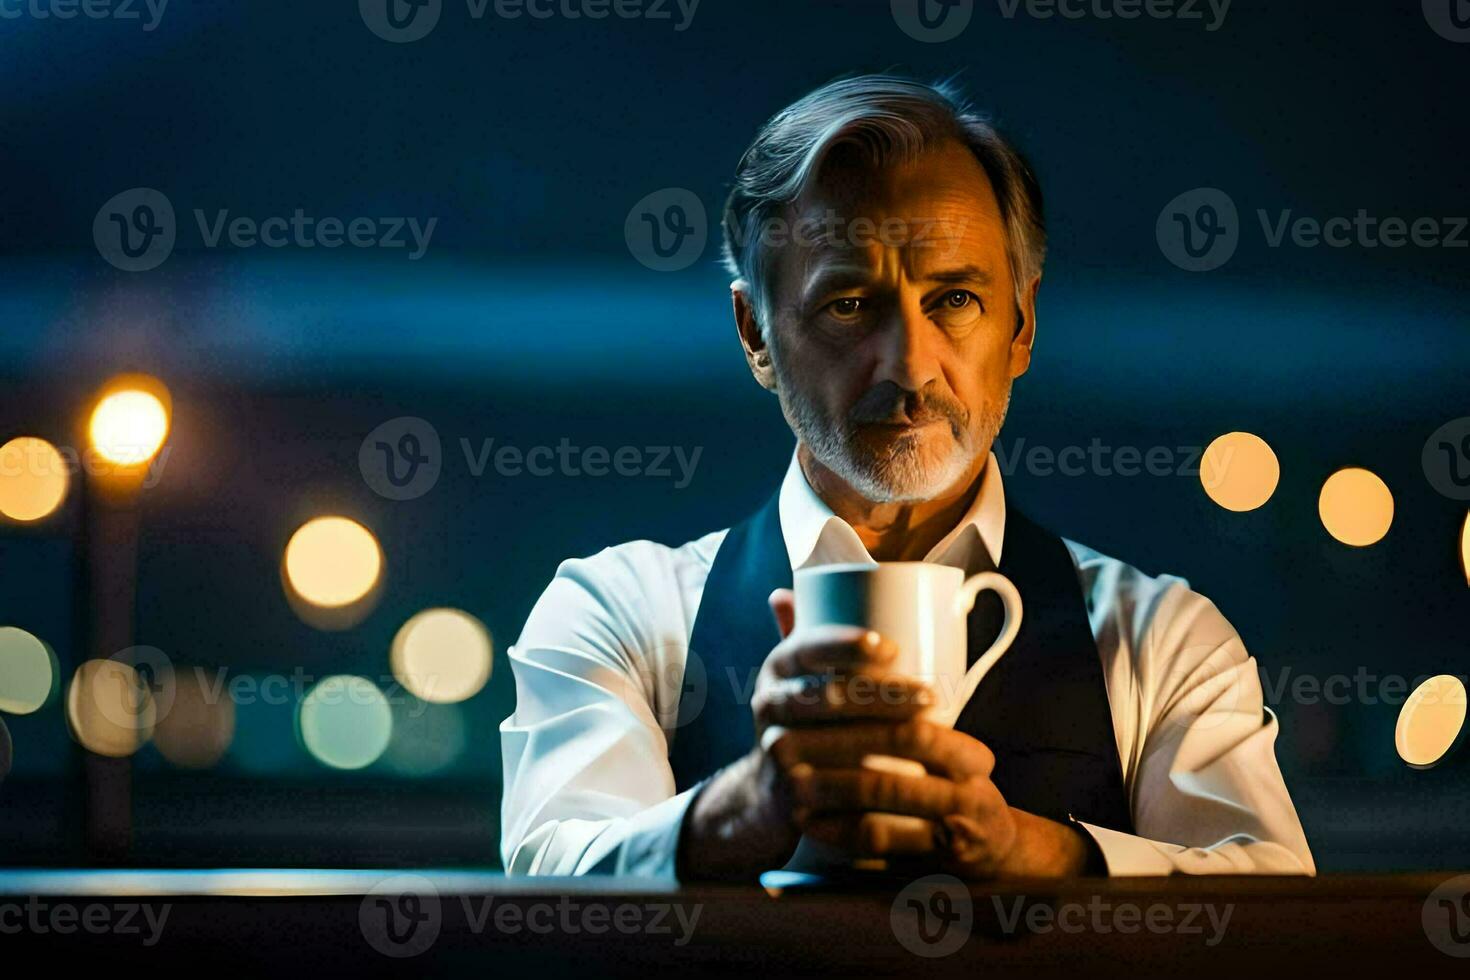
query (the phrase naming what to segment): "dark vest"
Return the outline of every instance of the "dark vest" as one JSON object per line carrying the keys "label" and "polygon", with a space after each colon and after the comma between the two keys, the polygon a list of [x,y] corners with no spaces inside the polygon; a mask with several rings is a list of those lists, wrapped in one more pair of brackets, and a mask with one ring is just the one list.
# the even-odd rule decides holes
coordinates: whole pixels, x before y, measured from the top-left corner
{"label": "dark vest", "polygon": [[[1102,669],[1075,565],[1063,541],[1008,507],[1000,572],[1016,584],[1025,610],[1017,639],[981,682],[954,726],[988,745],[997,757],[992,779],[1010,805],[1058,821],[1074,818],[1131,834],[1133,828]],[[727,534],[710,569],[690,639],[691,657],[670,757],[678,789],[682,791],[749,751],[755,741],[749,698],[759,666],[780,637],[766,600],[773,589],[792,586],[792,574],[778,516],[778,496]],[[1000,628],[1001,604],[991,592],[983,592],[968,621],[970,662],[990,646]]]}

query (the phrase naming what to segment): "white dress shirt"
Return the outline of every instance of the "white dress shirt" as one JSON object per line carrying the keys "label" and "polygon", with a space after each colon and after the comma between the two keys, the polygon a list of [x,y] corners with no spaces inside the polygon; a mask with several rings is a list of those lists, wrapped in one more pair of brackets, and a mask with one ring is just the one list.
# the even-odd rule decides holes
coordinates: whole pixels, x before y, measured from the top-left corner
{"label": "white dress shirt", "polygon": [[[561,565],[509,652],[518,691],[515,712],[501,724],[504,764],[501,852],[508,874],[570,874],[601,872],[672,878],[680,824],[696,787],[677,794],[669,760],[690,637],[708,573],[726,531],[717,531],[675,548],[647,541],[628,542]],[[1084,824],[1097,841],[1112,875],[1223,874],[1315,874],[1314,862],[1273,753],[1279,722],[1265,707],[1256,664],[1217,607],[1175,576],[1151,576],[1069,540],[1103,670],[1136,835]],[[779,493],[779,520],[792,566],[873,560],[852,527],[833,513],[810,487],[794,456]],[[971,510],[925,559],[972,569],[981,546],[998,567],[1004,543],[1005,501],[998,464],[992,454]]]}

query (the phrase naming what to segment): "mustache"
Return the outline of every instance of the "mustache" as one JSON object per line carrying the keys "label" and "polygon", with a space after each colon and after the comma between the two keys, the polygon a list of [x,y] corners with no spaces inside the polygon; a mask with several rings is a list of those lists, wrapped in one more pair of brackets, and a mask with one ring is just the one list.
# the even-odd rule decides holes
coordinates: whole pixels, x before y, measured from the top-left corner
{"label": "mustache", "polygon": [[849,421],[858,424],[918,425],[934,421],[946,421],[958,431],[963,431],[968,423],[969,413],[957,399],[931,385],[919,391],[909,391],[890,381],[885,381],[866,392],[855,402],[848,414]]}

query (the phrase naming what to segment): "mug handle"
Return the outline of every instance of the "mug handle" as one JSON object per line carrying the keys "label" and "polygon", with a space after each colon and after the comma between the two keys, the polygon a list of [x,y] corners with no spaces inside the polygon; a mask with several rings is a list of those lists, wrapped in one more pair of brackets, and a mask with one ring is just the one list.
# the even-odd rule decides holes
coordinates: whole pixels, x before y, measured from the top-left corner
{"label": "mug handle", "polygon": [[987,589],[994,591],[1002,601],[1004,616],[1000,633],[985,653],[978,658],[966,673],[962,690],[951,711],[954,717],[946,719],[948,724],[953,724],[986,674],[1010,647],[1019,632],[1023,615],[1023,606],[1018,590],[1008,578],[996,571],[985,571],[974,575],[965,580],[956,595],[956,614],[968,617],[979,594]]}

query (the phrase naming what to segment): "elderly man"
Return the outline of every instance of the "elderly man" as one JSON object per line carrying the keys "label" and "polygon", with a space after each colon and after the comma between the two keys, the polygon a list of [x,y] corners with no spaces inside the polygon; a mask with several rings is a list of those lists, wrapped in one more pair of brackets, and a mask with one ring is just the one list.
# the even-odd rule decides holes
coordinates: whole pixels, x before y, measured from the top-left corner
{"label": "elderly man", "polygon": [[[741,160],[723,220],[735,324],[753,378],[777,397],[798,444],[779,490],[753,517],[675,548],[636,540],[560,566],[511,652],[519,701],[502,728],[505,764],[502,853],[510,873],[747,878],[788,863],[803,837],[852,858],[896,858],[972,877],[1242,873],[1313,874],[1314,864],[1273,753],[1278,721],[1265,709],[1255,663],[1222,613],[1178,577],[1153,577],[1037,526],[1007,500],[991,447],[1005,418],[1013,381],[1027,371],[1037,336],[1036,302],[1046,245],[1040,189],[1024,158],[952,90],[885,75],[837,80],[793,104],[767,122]],[[987,673],[953,729],[919,719],[934,692],[886,668],[896,653],[888,639],[860,628],[793,629],[792,570],[830,562],[936,561],[972,571],[997,568],[1017,585],[1026,605],[1022,628],[1008,654]],[[984,602],[969,620],[972,658],[999,628]],[[924,773],[863,766],[872,754],[918,761]],[[884,697],[853,696],[861,679],[883,684]]]}

